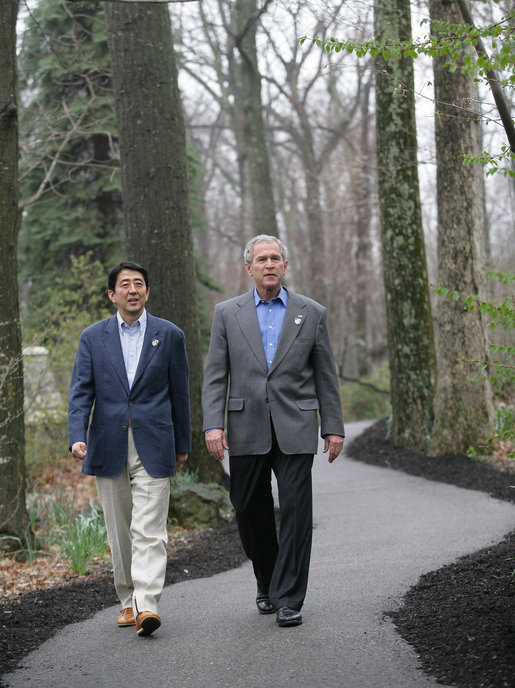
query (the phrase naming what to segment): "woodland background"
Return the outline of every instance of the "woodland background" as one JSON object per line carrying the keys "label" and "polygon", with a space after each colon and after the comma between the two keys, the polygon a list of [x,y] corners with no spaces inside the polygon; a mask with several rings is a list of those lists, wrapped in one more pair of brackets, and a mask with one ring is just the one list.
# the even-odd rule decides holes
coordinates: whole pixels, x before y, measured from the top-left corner
{"label": "woodland background", "polygon": [[[220,478],[202,446],[199,394],[213,304],[251,288],[243,268],[242,248],[257,233],[278,234],[290,251],[287,286],[327,305],[346,420],[388,416],[392,435],[400,445],[435,454],[453,451],[487,454],[495,440],[509,439],[514,420],[512,351],[513,301],[510,291],[514,250],[513,136],[492,95],[492,77],[500,88],[509,112],[513,95],[513,2],[470,2],[475,26],[464,20],[459,3],[394,0],[327,2],[300,0],[205,0],[201,2],[144,3],[28,1],[2,0],[1,148],[2,160],[0,203],[6,308],[1,330],[0,389],[0,531],[10,537],[26,533],[25,488],[45,462],[67,453],[64,417],[68,383],[80,330],[112,312],[105,293],[107,270],[127,257],[148,266],[151,290],[149,311],[177,322],[186,332],[190,357],[194,447],[190,463],[204,481]],[[45,346],[57,401],[51,408],[39,404],[39,389],[23,387],[22,347]],[[479,38],[491,59],[476,53]]]}

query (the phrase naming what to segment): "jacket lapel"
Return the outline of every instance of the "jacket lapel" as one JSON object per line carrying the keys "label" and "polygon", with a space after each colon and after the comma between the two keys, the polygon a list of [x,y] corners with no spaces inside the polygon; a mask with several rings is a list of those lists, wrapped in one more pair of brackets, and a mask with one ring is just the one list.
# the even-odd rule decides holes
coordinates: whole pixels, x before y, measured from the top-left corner
{"label": "jacket lapel", "polygon": [[277,367],[290,348],[293,342],[299,334],[305,321],[305,312],[306,304],[299,299],[294,293],[289,292],[288,297],[288,302],[276,352],[269,370],[269,375]]}
{"label": "jacket lapel", "polygon": [[147,312],[147,324],[141,353],[133,383],[132,388],[134,387],[152,359],[161,343],[158,337],[159,329],[156,319]]}
{"label": "jacket lapel", "polygon": [[254,299],[254,292],[252,289],[238,301],[235,310],[235,314],[242,332],[250,347],[264,370],[268,371],[266,359],[258,321]]}
{"label": "jacket lapel", "polygon": [[106,327],[103,336],[103,341],[106,348],[107,354],[124,388],[128,395],[129,389],[127,375],[125,367],[118,328],[118,323],[116,315],[108,319]]}

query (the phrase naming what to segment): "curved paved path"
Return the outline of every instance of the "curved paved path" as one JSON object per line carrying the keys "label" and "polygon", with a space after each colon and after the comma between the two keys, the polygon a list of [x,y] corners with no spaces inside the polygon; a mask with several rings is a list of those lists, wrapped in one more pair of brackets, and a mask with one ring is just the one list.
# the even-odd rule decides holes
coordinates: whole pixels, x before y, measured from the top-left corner
{"label": "curved paved path", "polygon": [[[288,688],[395,688],[442,687],[419,670],[416,653],[397,634],[392,623],[383,618],[383,612],[398,607],[403,594],[416,583],[420,575],[454,561],[458,557],[500,541],[515,525],[515,505],[493,499],[483,494],[364,464],[340,457],[332,466],[320,455],[314,467],[315,527],[309,590],[303,611],[304,625],[280,630],[275,623],[275,616],[258,616],[254,603],[255,588],[249,563],[211,578],[180,583],[165,588],[160,609],[164,624],[152,637],[138,638],[134,629],[116,628],[117,607],[104,610],[85,622],[70,625],[22,661],[22,667],[2,678],[10,688],[139,688],[146,685],[161,688]],[[365,424],[348,424],[348,440],[364,429]]]}

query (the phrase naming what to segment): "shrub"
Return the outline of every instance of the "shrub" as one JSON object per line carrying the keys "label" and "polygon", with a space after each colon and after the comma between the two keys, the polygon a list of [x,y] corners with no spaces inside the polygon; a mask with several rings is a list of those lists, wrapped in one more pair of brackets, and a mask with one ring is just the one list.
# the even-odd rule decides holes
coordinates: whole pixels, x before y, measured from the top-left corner
{"label": "shrub", "polygon": [[58,546],[62,555],[69,563],[74,573],[81,575],[85,574],[90,560],[95,556],[105,554],[107,550],[107,537],[105,524],[102,512],[98,507],[92,507],[90,515],[79,514],[69,523],[56,530],[53,540]]}

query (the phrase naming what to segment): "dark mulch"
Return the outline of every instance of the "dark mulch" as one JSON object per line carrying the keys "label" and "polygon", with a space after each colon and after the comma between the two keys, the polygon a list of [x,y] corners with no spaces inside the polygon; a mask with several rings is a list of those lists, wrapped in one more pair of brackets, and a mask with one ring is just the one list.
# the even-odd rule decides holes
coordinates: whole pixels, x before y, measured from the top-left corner
{"label": "dark mulch", "polygon": [[469,489],[483,491],[498,499],[515,502],[515,490],[511,486],[515,485],[515,472],[502,472],[486,462],[460,454],[447,454],[437,457],[432,457],[397,446],[388,438],[386,420],[381,420],[375,423],[353,441],[345,452],[351,457],[370,464],[400,470],[409,474]]}
{"label": "dark mulch", "polygon": [[[515,664],[515,581],[510,577],[515,565],[514,555],[515,533],[498,545],[461,559],[457,563],[426,575],[408,592],[400,609],[390,614],[398,631],[417,651],[424,670],[442,682],[464,688],[514,688]],[[12,670],[23,657],[68,624],[86,619],[99,610],[117,603],[111,576],[107,575],[85,582],[78,582],[64,587],[30,592],[14,599],[0,602],[0,676]],[[507,485],[515,485],[515,474],[500,473],[494,468],[460,455],[432,458],[397,447],[386,438],[386,425],[380,421],[354,441],[348,450],[352,458],[408,472],[412,474],[486,492],[497,498],[515,500],[515,493]],[[245,559],[234,523],[224,527],[191,535],[174,552],[168,564],[166,584],[212,575],[237,566]]]}
{"label": "dark mulch", "polygon": [[444,683],[469,688],[513,688],[515,684],[515,580],[511,578],[515,565],[515,531],[498,545],[460,559],[457,563],[422,576],[417,585],[406,594],[402,608],[390,614],[399,632],[417,651],[424,669]]}
{"label": "dark mulch", "polygon": [[[460,559],[455,563],[421,577],[417,584],[405,596],[401,608],[388,614],[393,620],[398,632],[418,652],[423,670],[432,675],[440,682],[465,688],[515,688],[515,537],[514,530],[501,543]],[[515,501],[515,473],[501,472],[489,465],[462,455],[447,455],[435,458],[397,447],[388,439],[385,421],[380,421],[355,440],[346,451],[351,457],[372,464],[404,471],[410,474],[485,492],[499,499]]]}

